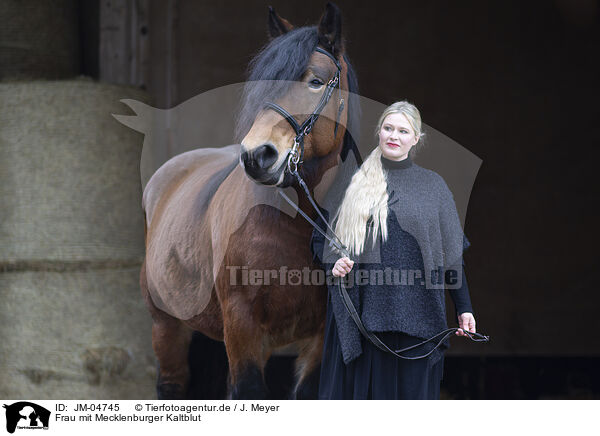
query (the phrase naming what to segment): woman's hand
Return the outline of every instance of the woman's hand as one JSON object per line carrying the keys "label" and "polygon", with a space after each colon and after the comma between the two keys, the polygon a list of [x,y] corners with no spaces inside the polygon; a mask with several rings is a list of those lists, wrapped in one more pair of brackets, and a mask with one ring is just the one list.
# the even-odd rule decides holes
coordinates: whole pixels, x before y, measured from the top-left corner
{"label": "woman's hand", "polygon": [[468,312],[464,312],[458,316],[458,320],[460,329],[456,333],[456,335],[461,336],[468,336],[463,330],[463,329],[473,333],[476,332],[476,325],[474,317],[472,313]]}
{"label": "woman's hand", "polygon": [[343,257],[338,259],[335,264],[332,270],[333,275],[337,277],[343,277],[349,272],[350,272],[353,266],[354,262],[347,257]]}

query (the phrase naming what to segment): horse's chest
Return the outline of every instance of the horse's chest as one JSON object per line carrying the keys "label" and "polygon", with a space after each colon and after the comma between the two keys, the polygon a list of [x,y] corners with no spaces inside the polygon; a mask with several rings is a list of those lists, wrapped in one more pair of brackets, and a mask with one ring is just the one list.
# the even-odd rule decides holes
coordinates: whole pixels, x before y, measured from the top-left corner
{"label": "horse's chest", "polygon": [[231,257],[235,258],[248,266],[269,268],[285,266],[289,268],[296,267],[308,267],[311,263],[309,243],[310,239],[310,229],[304,227],[300,228],[296,225],[286,216],[274,222],[264,219],[255,219],[252,225],[248,225],[236,232],[234,240],[229,244]]}
{"label": "horse's chest", "polygon": [[[323,271],[313,269],[312,258],[309,246],[310,229],[289,225],[261,223],[236,233],[235,238],[230,241],[227,259],[228,278],[231,289],[236,289],[240,291],[237,295],[249,304],[256,319],[264,328],[276,336],[286,337],[300,334],[300,330],[305,331],[302,335],[314,334],[315,325],[319,326],[324,316],[326,290],[323,285],[325,278],[318,275]],[[235,285],[231,285],[231,280],[235,280]]]}

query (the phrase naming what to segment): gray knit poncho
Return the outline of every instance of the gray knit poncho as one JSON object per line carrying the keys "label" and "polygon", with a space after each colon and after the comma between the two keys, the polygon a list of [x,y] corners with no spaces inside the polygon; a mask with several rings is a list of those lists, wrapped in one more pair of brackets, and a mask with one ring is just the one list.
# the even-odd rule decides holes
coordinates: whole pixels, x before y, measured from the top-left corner
{"label": "gray knit poncho", "polygon": [[[399,331],[418,338],[427,339],[447,328],[445,305],[445,288],[450,290],[458,313],[472,312],[462,265],[462,254],[469,244],[462,230],[452,195],[444,180],[436,173],[416,165],[408,158],[402,161],[392,161],[382,157],[382,161],[388,182],[388,238],[382,245],[380,236],[373,248],[371,232],[367,232],[364,252],[355,261],[353,269],[344,279],[345,286],[367,329],[374,332]],[[362,353],[361,334],[348,313],[339,295],[338,287],[329,285],[329,289],[344,361],[346,365]],[[314,230],[311,246],[316,261],[320,262],[329,275],[334,262],[341,257],[328,245],[324,243],[324,237]],[[436,350],[430,359],[431,366],[440,358],[450,343],[446,340],[441,349]],[[422,354],[432,348],[434,344],[429,344],[420,350]]]}

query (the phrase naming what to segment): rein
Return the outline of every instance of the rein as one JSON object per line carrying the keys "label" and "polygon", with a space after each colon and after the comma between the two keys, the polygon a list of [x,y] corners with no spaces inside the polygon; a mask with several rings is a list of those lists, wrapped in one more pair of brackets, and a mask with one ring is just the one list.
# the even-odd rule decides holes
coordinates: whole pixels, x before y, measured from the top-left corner
{"label": "rein", "polygon": [[[305,193],[311,204],[327,227],[332,232],[333,238],[328,235],[280,189],[276,191],[321,234],[326,238],[339,254],[345,257],[350,257],[347,249],[326,220],[312,197],[306,184],[298,172],[298,164],[301,164],[304,153],[304,137],[310,133],[321,112],[327,104],[331,97],[335,88],[339,89],[341,66],[338,60],[329,53],[318,46],[315,50],[326,55],[336,64],[337,71],[329,81],[319,103],[312,114],[300,125],[290,113],[280,106],[271,102],[266,102],[265,107],[274,110],[283,116],[293,128],[296,134],[293,146],[288,158],[287,169],[295,177]],[[402,359],[411,360],[426,358],[436,350],[443,342],[447,338],[457,331],[462,330],[474,342],[488,342],[491,337],[459,328],[449,328],[420,343],[404,348],[396,350],[392,350],[373,333],[366,329],[342,281],[342,277],[337,277],[337,281],[339,294],[348,312],[354,321],[362,335],[366,338],[375,346],[381,350]],[[428,353],[418,356],[404,356],[400,354],[430,342],[434,342],[438,337],[442,337]],[[344,106],[343,98],[340,102],[334,132],[334,138],[337,133],[338,121]]]}

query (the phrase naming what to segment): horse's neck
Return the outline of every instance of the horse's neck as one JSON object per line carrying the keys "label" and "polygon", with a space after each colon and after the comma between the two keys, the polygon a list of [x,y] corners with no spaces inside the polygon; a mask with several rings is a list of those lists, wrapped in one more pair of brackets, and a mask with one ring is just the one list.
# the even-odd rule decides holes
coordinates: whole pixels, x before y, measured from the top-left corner
{"label": "horse's neck", "polygon": [[[229,197],[231,205],[226,232],[230,233],[237,230],[244,222],[250,211],[254,208],[258,208],[254,213],[263,214],[268,223],[282,225],[286,222],[296,225],[305,225],[305,218],[291,206],[287,202],[277,191],[281,190],[305,213],[312,219],[316,219],[317,213],[308,198],[303,188],[298,185],[286,188],[280,188],[258,184],[248,178],[241,167],[237,167],[223,185],[223,195]],[[313,189],[308,185],[310,194],[314,198]],[[282,214],[286,214],[293,219],[285,218],[284,222]],[[332,180],[328,180],[325,186],[329,187]],[[334,170],[331,178],[335,177]],[[272,213],[277,210],[281,213]]]}

